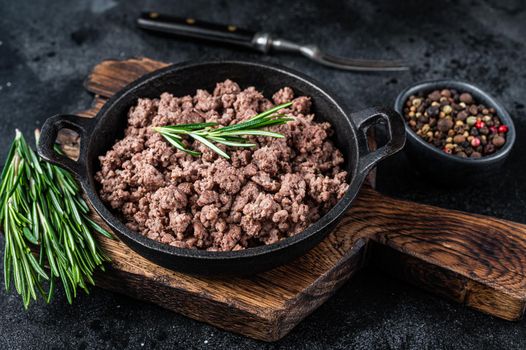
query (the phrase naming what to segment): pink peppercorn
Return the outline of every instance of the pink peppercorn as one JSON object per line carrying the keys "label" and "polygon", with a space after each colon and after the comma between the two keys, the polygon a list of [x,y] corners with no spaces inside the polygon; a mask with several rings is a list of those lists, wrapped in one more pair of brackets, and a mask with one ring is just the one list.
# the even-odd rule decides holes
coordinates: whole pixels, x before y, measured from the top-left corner
{"label": "pink peppercorn", "polygon": [[474,137],[471,142],[471,144],[473,147],[477,147],[479,146],[481,142],[479,138]]}
{"label": "pink peppercorn", "polygon": [[476,122],[475,125],[476,128],[479,129],[483,128],[485,125],[485,123],[484,122],[479,120],[479,121]]}

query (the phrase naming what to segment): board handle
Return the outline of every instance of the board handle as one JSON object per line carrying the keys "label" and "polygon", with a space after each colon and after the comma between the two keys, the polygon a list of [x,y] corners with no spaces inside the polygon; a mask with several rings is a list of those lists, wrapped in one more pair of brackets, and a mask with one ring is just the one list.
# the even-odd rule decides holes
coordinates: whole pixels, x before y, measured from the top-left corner
{"label": "board handle", "polygon": [[369,240],[368,259],[372,264],[389,273],[432,292],[449,298],[483,312],[508,320],[518,320],[523,316],[526,303],[526,225],[492,217],[446,209],[424,204],[395,199],[379,193],[365,185],[343,221],[342,229],[355,238],[364,238]]}

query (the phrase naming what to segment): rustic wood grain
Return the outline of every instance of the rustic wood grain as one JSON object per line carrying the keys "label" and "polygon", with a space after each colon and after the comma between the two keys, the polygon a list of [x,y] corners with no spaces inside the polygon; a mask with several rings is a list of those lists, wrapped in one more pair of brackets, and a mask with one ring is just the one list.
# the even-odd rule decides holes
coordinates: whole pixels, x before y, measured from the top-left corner
{"label": "rustic wood grain", "polygon": [[370,247],[372,263],[389,272],[405,279],[412,283],[492,315],[509,320],[519,320],[524,312],[526,297],[526,280],[524,272],[526,264],[525,248],[526,240],[526,225],[515,223],[486,216],[471,214],[393,199],[382,195],[372,189],[364,188],[354,206],[343,221],[342,228],[352,235],[360,237],[369,237],[374,242]]}
{"label": "rustic wood grain", "polygon": [[84,87],[89,91],[97,95],[105,97],[109,97],[116,93],[131,82],[144,75],[155,70],[165,67],[168,63],[157,61],[146,58],[134,58],[125,60],[106,60],[97,65],[88,76],[84,83]]}
{"label": "rustic wood grain", "polygon": [[[285,266],[248,278],[208,278],[177,273],[158,266],[141,257],[121,242],[100,238],[101,246],[113,260],[109,272],[96,276],[99,286],[159,305],[224,329],[267,341],[277,340],[287,334],[292,328],[320,305],[368,261],[389,273],[401,277],[418,286],[486,313],[509,320],[519,319],[524,312],[526,293],[525,269],[526,225],[483,216],[463,213],[385,197],[368,186],[363,188],[353,207],[345,216],[340,226],[316,247],[304,256]],[[109,60],[97,65],[84,84],[86,88],[97,95],[93,106],[81,115],[93,117],[106,99],[133,80],[150,71],[168,64],[144,58],[123,61]],[[75,153],[71,147],[66,151]],[[100,218],[94,218],[103,225]]]}

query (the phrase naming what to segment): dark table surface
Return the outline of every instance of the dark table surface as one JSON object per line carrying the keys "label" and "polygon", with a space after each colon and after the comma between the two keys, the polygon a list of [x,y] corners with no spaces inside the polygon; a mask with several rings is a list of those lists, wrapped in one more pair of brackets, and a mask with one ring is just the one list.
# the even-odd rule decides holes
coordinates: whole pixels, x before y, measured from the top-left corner
{"label": "dark table surface", "polygon": [[[21,1],[1,0],[0,5],[0,102],[2,113],[0,127],[0,148],[5,151],[18,127],[28,136],[48,117],[57,113],[81,110],[88,106],[92,98],[82,87],[83,80],[93,65],[103,59],[146,56],[165,61],[210,60],[229,58],[250,59],[279,63],[306,73],[336,90],[351,111],[374,105],[390,105],[400,89],[416,81],[438,78],[456,78],[470,81],[489,91],[506,106],[515,120],[518,136],[515,151],[497,178],[489,182],[456,189],[439,188],[417,175],[402,153],[380,165],[378,183],[380,191],[397,197],[526,223],[526,138],[522,137],[526,130],[526,6],[522,1],[310,1],[185,1],[172,2],[95,0],[87,1]],[[154,306],[96,288],[88,296],[80,295],[72,306],[67,305],[64,295],[59,292],[51,305],[35,304],[25,313],[17,295],[5,292],[2,278],[0,304],[0,348],[10,349],[59,348],[210,348],[231,349],[288,347],[313,349],[370,348],[526,348],[526,322],[506,322],[449,302],[369,269],[363,271],[280,342],[268,344],[227,333]],[[381,74],[347,73],[324,68],[299,57],[283,55],[267,56],[214,46],[151,36],[135,28],[134,20],[139,11],[149,9],[269,31],[304,42],[315,42],[334,53],[368,57],[407,58],[415,66],[410,72]],[[0,163],[6,158],[3,150]]]}

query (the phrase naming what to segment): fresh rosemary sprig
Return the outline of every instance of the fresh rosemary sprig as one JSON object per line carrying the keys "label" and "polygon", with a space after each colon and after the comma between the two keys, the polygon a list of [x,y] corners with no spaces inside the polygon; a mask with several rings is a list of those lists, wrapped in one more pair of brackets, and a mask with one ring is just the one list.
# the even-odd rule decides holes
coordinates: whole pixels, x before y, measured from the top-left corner
{"label": "fresh rosemary sprig", "polygon": [[181,124],[170,126],[154,127],[153,129],[158,132],[171,144],[178,149],[193,156],[200,156],[200,152],[186,148],[182,141],[182,136],[188,136],[196,141],[200,142],[224,158],[230,159],[229,155],[214,144],[215,143],[221,144],[232,147],[255,147],[256,145],[242,136],[252,135],[255,136],[265,136],[279,138],[285,137],[278,133],[265,130],[263,128],[284,124],[295,119],[282,114],[275,114],[282,109],[291,106],[293,102],[289,102],[274,107],[251,118],[243,122],[227,126],[217,128],[218,123],[213,122],[189,124]]}
{"label": "fresh rosemary sprig", "polygon": [[[5,238],[4,273],[6,290],[9,290],[12,279],[16,290],[21,295],[25,309],[29,306],[31,299],[37,300],[37,291],[47,302],[51,300],[55,286],[55,281],[58,277],[62,283],[68,302],[71,303],[79,287],[88,292],[87,284],[94,284],[93,275],[96,268],[104,269],[103,262],[108,260],[98,246],[91,233],[92,229],[112,239],[109,233],[88,217],[89,208],[81,196],[79,187],[70,173],[64,169],[41,160],[28,145],[21,133],[17,130],[3,170],[0,185],[0,220]],[[38,131],[34,135],[38,142]]]}

